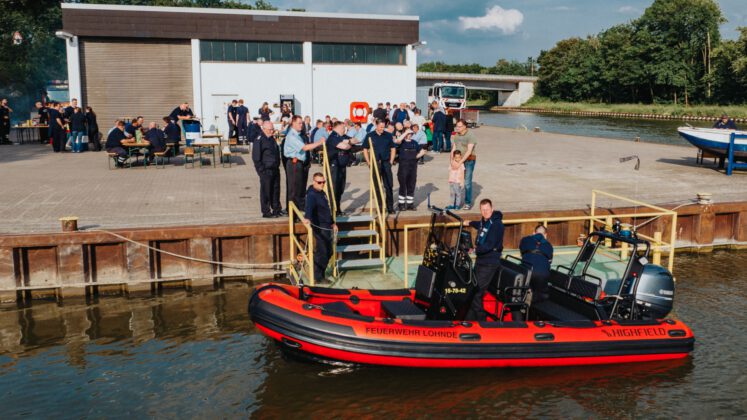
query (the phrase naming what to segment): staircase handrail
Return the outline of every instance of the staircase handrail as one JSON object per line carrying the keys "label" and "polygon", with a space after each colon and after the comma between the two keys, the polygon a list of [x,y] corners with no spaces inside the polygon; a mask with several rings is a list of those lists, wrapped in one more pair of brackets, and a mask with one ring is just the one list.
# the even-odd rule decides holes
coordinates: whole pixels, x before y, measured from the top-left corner
{"label": "staircase handrail", "polygon": [[[303,221],[304,216],[293,201],[289,201],[288,206],[289,228],[289,272],[298,285],[301,280],[301,274],[305,274],[311,286],[315,285],[314,271],[313,268],[314,238],[311,225],[303,224],[306,231],[307,238],[306,243],[306,252],[295,232],[295,223],[296,219]],[[298,249],[301,258],[299,262],[301,263],[301,271],[298,270],[295,264],[297,257],[296,250]]]}
{"label": "staircase handrail", "polygon": [[[380,248],[380,259],[382,260],[384,273],[386,270],[386,226],[385,221],[386,217],[385,209],[379,204],[379,197],[383,200],[385,200],[380,171],[374,150],[372,141],[369,141],[369,160],[370,164],[369,173],[369,189],[370,193],[369,204],[369,211],[370,215],[374,220],[372,223],[372,230],[377,230],[379,234],[377,242]],[[375,190],[378,190],[378,197]],[[379,180],[374,183],[374,179]],[[376,214],[374,217],[374,208]],[[376,226],[378,220],[378,229]]]}

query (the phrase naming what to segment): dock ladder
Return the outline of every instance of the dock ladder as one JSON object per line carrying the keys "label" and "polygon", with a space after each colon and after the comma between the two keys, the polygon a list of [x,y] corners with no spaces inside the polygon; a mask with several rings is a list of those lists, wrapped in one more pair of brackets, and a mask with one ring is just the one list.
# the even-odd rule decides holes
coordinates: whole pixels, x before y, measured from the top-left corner
{"label": "dock ladder", "polygon": [[369,193],[368,214],[363,213],[349,216],[336,216],[339,203],[336,203],[331,168],[328,161],[326,144],[323,144],[323,172],[327,181],[325,188],[335,222],[339,229],[335,243],[335,251],[332,256],[333,276],[337,279],[340,273],[348,270],[381,267],[382,272],[386,272],[386,214],[380,203],[384,196],[381,184],[378,165],[372,154],[371,165],[369,169]]}

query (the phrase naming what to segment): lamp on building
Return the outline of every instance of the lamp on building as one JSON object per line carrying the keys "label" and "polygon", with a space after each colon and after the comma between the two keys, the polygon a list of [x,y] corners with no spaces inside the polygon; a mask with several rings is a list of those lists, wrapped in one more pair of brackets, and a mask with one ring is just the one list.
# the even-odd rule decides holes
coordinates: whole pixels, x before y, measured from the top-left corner
{"label": "lamp on building", "polygon": [[71,47],[73,44],[74,35],[68,32],[60,30],[59,30],[55,32],[55,36],[58,38],[66,40],[70,43]]}
{"label": "lamp on building", "polygon": [[13,45],[18,45],[22,44],[23,40],[23,38],[20,32],[19,31],[15,31],[12,37]]}

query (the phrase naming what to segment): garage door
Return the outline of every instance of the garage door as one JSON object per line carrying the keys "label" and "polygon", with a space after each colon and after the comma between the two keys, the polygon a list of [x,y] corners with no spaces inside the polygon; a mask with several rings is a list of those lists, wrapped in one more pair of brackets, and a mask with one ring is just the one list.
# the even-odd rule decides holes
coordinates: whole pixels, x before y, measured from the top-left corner
{"label": "garage door", "polygon": [[186,101],[193,104],[191,52],[190,41],[150,41],[108,40],[84,40],[81,45],[81,65],[83,104],[92,107],[96,113],[100,129],[105,135],[111,127],[115,119],[142,116],[147,122],[154,121],[163,126],[162,117],[168,115],[179,103]]}

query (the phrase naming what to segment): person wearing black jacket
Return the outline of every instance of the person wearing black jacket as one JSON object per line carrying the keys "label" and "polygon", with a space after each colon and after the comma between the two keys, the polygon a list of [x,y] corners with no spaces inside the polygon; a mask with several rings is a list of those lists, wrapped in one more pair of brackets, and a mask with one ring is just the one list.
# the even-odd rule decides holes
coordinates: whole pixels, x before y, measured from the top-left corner
{"label": "person wearing black jacket", "polygon": [[0,144],[11,144],[10,137],[11,122],[10,115],[13,112],[11,108],[8,107],[8,103],[7,99],[2,99],[0,102]]}
{"label": "person wearing black jacket", "polygon": [[267,218],[279,217],[284,214],[280,202],[280,173],[279,169],[280,161],[280,150],[274,136],[274,127],[272,121],[265,121],[262,125],[262,133],[257,139],[252,149],[252,157],[260,182],[260,200],[262,217]]}
{"label": "person wearing black jacket", "polygon": [[326,140],[326,148],[327,154],[326,158],[330,164],[331,178],[330,182],[333,184],[335,202],[337,207],[337,216],[344,216],[344,212],[341,211],[341,205],[342,197],[346,184],[346,173],[348,164],[352,161],[352,157],[350,150],[352,146],[349,138],[344,133],[345,127],[343,121],[338,121],[333,124],[333,128],[330,134]]}
{"label": "person wearing black jacket", "polygon": [[500,265],[500,260],[503,248],[504,226],[502,220],[502,212],[494,211],[491,200],[483,199],[480,203],[481,220],[472,222],[464,221],[464,225],[477,229],[477,236],[475,242],[475,251],[476,257],[475,272],[478,290],[474,297],[469,310],[465,318],[467,320],[486,320],[486,315],[483,305],[483,297]]}
{"label": "person wearing black jacket", "polygon": [[97,117],[92,107],[88,106],[87,105],[85,114],[87,129],[88,140],[91,145],[95,151],[101,151],[101,142],[99,136],[100,135],[97,121]]}
{"label": "person wearing black jacket", "polygon": [[52,139],[52,144],[54,152],[65,152],[65,146],[66,132],[64,118],[62,114],[62,108],[60,103],[53,103],[49,109],[50,132]]}
{"label": "person wearing black jacket", "polygon": [[[37,108],[38,120],[38,125],[49,125],[49,116],[48,109],[40,102],[36,102],[35,107]],[[49,143],[49,131],[48,127],[38,127],[40,143]]]}
{"label": "person wearing black jacket", "polygon": [[316,172],[312,178],[312,185],[307,189],[306,196],[304,222],[307,226],[311,226],[314,239],[314,279],[317,284],[323,284],[326,280],[325,275],[326,269],[333,252],[333,233],[336,233],[338,228],[334,222],[331,212],[330,206],[325,193],[324,188],[326,181],[322,173]]}
{"label": "person wearing black jacket", "polygon": [[372,115],[375,120],[381,120],[383,121],[388,119],[388,114],[386,110],[384,107],[383,103],[378,103],[377,108],[373,111]]}
{"label": "person wearing black jacket", "polygon": [[163,120],[165,124],[164,131],[166,142],[171,145],[173,149],[172,156],[177,156],[179,153],[179,146],[181,138],[181,130],[177,123],[173,122],[169,116],[165,116]]}
{"label": "person wearing black jacket", "polygon": [[87,145],[83,145],[83,136],[87,135],[86,120],[85,115],[79,107],[76,107],[69,119],[70,129],[71,133],[72,151],[74,153],[79,153],[85,151]]}
{"label": "person wearing black jacket", "polygon": [[438,102],[434,101],[432,104],[433,114],[431,119],[433,126],[433,138],[432,142],[433,146],[433,152],[440,153],[445,146],[444,139],[446,128],[446,121],[447,117],[444,111],[439,107]]}
{"label": "person wearing black jacket", "polygon": [[525,237],[521,239],[519,247],[522,257],[522,261],[532,267],[532,273],[530,281],[530,287],[532,291],[532,302],[534,303],[549,299],[548,281],[550,274],[551,263],[553,258],[553,247],[547,239],[547,231],[546,227],[542,225],[538,225],[535,229],[534,234]]}

